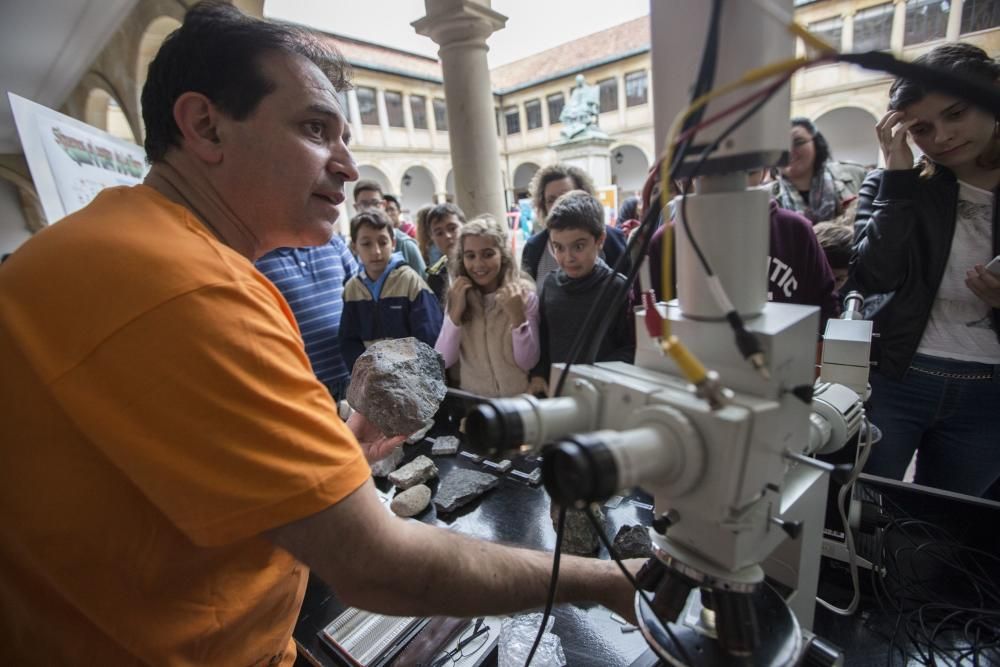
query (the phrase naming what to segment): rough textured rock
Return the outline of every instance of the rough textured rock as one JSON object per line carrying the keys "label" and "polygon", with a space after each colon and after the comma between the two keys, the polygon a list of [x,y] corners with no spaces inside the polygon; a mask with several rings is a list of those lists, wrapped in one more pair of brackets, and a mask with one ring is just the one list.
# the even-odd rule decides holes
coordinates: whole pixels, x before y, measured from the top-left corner
{"label": "rough textured rock", "polygon": [[415,444],[423,440],[426,435],[434,425],[433,419],[427,422],[422,428],[408,437],[406,441],[409,444]]}
{"label": "rough textured rock", "polygon": [[416,457],[413,461],[399,468],[387,476],[389,481],[399,489],[405,490],[429,480],[438,475],[438,469],[431,459],[425,456],[421,455]]}
{"label": "rough textured rock", "polygon": [[431,347],[413,337],[379,341],[367,349],[356,361],[346,399],[354,409],[362,413],[387,436],[415,434],[433,417],[446,394],[443,359]]}
{"label": "rough textured rock", "polygon": [[435,456],[444,455],[453,455],[458,451],[460,444],[460,440],[455,436],[442,436],[435,439],[432,445],[432,449],[431,454]]}
{"label": "rough textured rock", "polygon": [[455,469],[442,480],[434,500],[438,513],[446,514],[451,512],[473,500],[498,484],[501,479],[491,474],[465,469]]}
{"label": "rough textured rock", "polygon": [[[596,553],[600,544],[599,538],[586,515],[583,511],[570,508],[567,512],[561,551],[570,554],[584,556],[591,556]],[[558,506],[552,505],[551,514],[553,522],[553,528],[557,526]],[[604,517],[603,512],[597,509],[596,514],[599,523],[603,525]]]}
{"label": "rough textured rock", "polygon": [[613,546],[621,558],[648,558],[653,555],[651,539],[647,528],[640,525],[625,525],[620,528],[613,541]]}
{"label": "rough textured rock", "polygon": [[393,450],[391,454],[385,458],[372,464],[371,465],[372,476],[377,478],[386,477],[396,469],[404,456],[403,448],[400,446]]}
{"label": "rough textured rock", "polygon": [[425,485],[419,484],[396,494],[392,500],[390,506],[391,510],[398,516],[403,517],[412,517],[420,513],[426,509],[430,502],[432,494],[430,488]]}

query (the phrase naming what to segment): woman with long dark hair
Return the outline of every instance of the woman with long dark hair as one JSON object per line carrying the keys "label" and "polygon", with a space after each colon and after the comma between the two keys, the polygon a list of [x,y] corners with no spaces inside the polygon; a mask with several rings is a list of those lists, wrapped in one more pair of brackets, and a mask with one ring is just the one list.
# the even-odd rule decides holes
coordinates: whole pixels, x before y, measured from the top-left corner
{"label": "woman with long dark hair", "polygon": [[848,202],[854,198],[865,176],[865,167],[856,164],[839,162],[833,159],[828,142],[809,119],[801,117],[791,119],[791,144],[788,164],[780,170],[775,196],[781,208],[801,213],[814,223],[833,220],[842,214]]}
{"label": "woman with long dark hair", "polygon": [[[865,471],[900,480],[916,451],[916,483],[982,496],[1000,475],[1000,279],[984,268],[1000,251],[997,224],[997,192],[1000,185],[1000,146],[997,117],[964,100],[926,89],[917,81],[898,79],[891,86],[889,110],[875,126],[886,166],[867,178],[859,194],[852,276],[865,293],[894,293],[875,317],[878,365],[871,374],[873,419],[884,435],[873,450]],[[1000,66],[978,47],[962,43],[941,45],[915,61],[932,67],[957,72],[994,84],[1000,80]],[[908,137],[925,153],[916,167]]]}

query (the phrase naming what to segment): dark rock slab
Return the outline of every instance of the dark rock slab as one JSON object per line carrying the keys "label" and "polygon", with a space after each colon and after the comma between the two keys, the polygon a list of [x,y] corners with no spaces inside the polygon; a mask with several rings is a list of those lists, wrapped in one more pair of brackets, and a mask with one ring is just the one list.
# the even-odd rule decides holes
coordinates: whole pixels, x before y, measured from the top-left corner
{"label": "dark rock slab", "polygon": [[410,462],[389,474],[388,478],[391,483],[401,490],[405,490],[429,480],[438,475],[438,469],[431,459],[426,456],[420,455]]}
{"label": "dark rock slab", "polygon": [[423,428],[432,419],[445,395],[444,366],[441,356],[429,346],[413,337],[384,340],[373,344],[356,360],[346,398],[354,409],[362,413],[387,436],[411,435]]}
{"label": "dark rock slab", "polygon": [[[561,549],[563,553],[584,556],[593,556],[597,551],[600,544],[599,538],[584,511],[571,508],[567,512]],[[551,514],[554,529],[557,525],[558,507],[553,504]],[[603,512],[597,509],[596,514],[599,523],[603,525],[604,519]]]}
{"label": "dark rock slab", "polygon": [[412,517],[420,513],[426,509],[430,502],[432,493],[430,488],[423,484],[419,484],[401,492],[397,493],[391,502],[390,508],[397,516],[404,517]]}
{"label": "dark rock slab", "polygon": [[613,546],[621,558],[648,558],[653,555],[652,544],[648,528],[640,525],[625,525],[620,528],[613,541]]}
{"label": "dark rock slab", "polygon": [[499,484],[500,478],[490,474],[472,470],[462,469],[453,469],[441,482],[434,500],[437,511],[442,514],[450,513],[473,500]]}
{"label": "dark rock slab", "polygon": [[431,456],[451,455],[457,453],[460,445],[460,441],[458,437],[454,436],[440,436],[435,439],[432,445]]}

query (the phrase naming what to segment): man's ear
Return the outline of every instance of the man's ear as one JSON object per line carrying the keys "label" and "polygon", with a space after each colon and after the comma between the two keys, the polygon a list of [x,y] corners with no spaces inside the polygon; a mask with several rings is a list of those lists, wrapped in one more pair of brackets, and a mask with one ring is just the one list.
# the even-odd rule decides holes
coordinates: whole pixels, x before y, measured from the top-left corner
{"label": "man's ear", "polygon": [[223,154],[218,125],[220,113],[213,103],[204,95],[196,92],[184,92],[175,102],[173,108],[174,119],[180,131],[183,145],[204,162],[214,164],[221,162]]}

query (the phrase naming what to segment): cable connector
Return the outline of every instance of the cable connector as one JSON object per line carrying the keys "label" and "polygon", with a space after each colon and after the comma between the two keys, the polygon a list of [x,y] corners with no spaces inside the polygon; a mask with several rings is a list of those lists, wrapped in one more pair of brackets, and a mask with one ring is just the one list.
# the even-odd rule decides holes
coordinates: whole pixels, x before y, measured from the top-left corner
{"label": "cable connector", "polygon": [[718,410],[730,402],[733,396],[732,392],[723,386],[716,371],[707,370],[704,366],[676,336],[669,336],[662,344],[663,351],[670,355],[686,378],[694,385],[696,395],[707,401],[713,410]]}
{"label": "cable connector", "polygon": [[642,295],[642,302],[645,312],[644,320],[647,331],[651,338],[658,339],[663,336],[663,322],[656,307],[656,299],[654,290],[646,290]]}
{"label": "cable connector", "polygon": [[738,312],[733,310],[726,313],[726,318],[733,330],[737,347],[744,358],[748,360],[758,373],[766,380],[770,379],[770,374],[766,366],[766,357],[756,336],[745,328],[743,321]]}

